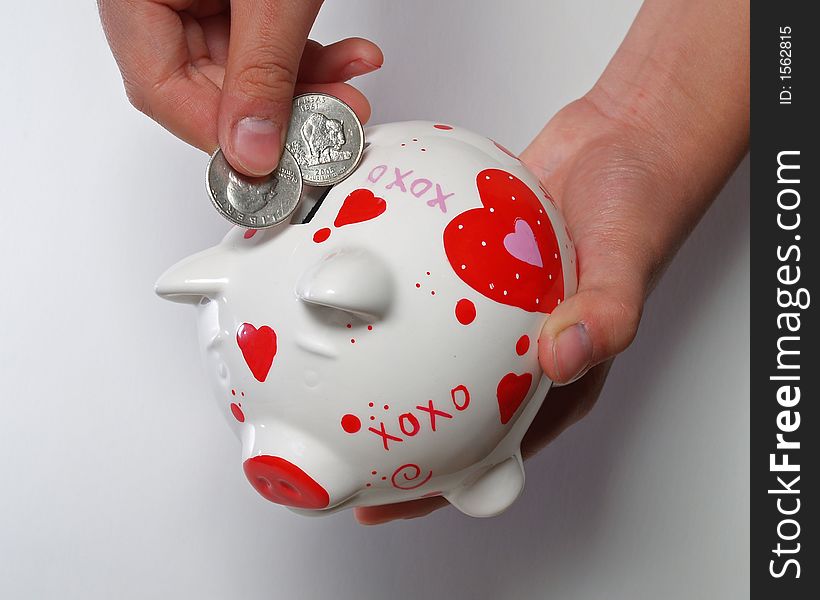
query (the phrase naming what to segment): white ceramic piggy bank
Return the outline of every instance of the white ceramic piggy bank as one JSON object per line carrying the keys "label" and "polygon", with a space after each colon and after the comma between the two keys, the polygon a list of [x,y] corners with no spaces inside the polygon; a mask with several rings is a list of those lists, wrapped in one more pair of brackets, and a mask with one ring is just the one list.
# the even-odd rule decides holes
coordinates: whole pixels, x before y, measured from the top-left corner
{"label": "white ceramic piggy bank", "polygon": [[155,288],[160,297],[196,305],[206,368],[222,411],[241,440],[244,470],[252,486],[266,499],[308,514],[441,495],[463,512],[475,516],[496,516],[515,500],[525,483],[519,444],[550,387],[537,362],[537,337],[547,315],[577,287],[576,253],[562,219],[535,177],[511,154],[490,139],[456,127],[428,122],[407,122],[370,127],[366,135],[369,143],[358,170],[330,191],[307,222],[296,221],[265,230],[232,229],[219,245],[182,261],[163,275]]}

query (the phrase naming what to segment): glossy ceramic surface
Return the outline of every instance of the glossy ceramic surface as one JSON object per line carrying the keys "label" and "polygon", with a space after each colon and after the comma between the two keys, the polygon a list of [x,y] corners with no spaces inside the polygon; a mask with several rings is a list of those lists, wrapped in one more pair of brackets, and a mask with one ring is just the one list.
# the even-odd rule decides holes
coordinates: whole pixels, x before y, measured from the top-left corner
{"label": "glossy ceramic surface", "polygon": [[557,304],[575,291],[577,279],[575,251],[562,218],[534,176],[510,153],[490,139],[446,124],[407,122],[370,127],[365,133],[369,145],[356,172],[329,191],[310,221],[257,231],[235,228],[216,246],[182,261],[163,275],[155,288],[160,297],[195,304],[206,367],[220,409],[241,441],[243,468],[251,484],[264,498],[307,514],[442,495],[465,514],[490,517],[508,508],[525,483],[519,445],[551,384],[538,369],[536,341],[544,321]]}

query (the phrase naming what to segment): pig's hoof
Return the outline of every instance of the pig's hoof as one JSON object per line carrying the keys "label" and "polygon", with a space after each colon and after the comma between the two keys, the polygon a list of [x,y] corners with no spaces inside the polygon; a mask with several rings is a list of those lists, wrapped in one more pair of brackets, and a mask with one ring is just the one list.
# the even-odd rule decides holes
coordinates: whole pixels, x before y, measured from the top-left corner
{"label": "pig's hoof", "polygon": [[476,517],[490,517],[498,515],[509,507],[515,501],[522,491],[525,479],[522,460],[519,453],[495,465],[483,474],[474,482],[466,486],[461,486],[452,492],[445,494],[446,499],[454,506],[465,514]]}

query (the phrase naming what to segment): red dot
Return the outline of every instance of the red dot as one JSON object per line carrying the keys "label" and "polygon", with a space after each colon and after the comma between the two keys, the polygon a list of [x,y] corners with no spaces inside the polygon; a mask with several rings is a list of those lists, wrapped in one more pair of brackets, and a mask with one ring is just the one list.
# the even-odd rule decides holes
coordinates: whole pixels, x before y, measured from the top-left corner
{"label": "red dot", "polygon": [[433,289],[431,292],[431,295],[435,296],[433,295],[435,295],[435,291]]}
{"label": "red dot", "polygon": [[467,299],[462,299],[457,302],[455,309],[455,314],[458,321],[463,325],[467,325],[473,322],[476,316],[476,309],[474,303]]}
{"label": "red dot", "polygon": [[452,130],[453,128],[452,126],[444,124],[436,124],[435,123],[434,128],[442,130]]}
{"label": "red dot", "polygon": [[245,421],[245,417],[243,412],[241,408],[235,403],[231,403],[230,408],[231,411],[236,420],[241,423]]}
{"label": "red dot", "polygon": [[428,271],[427,270],[426,275],[430,276],[428,275],[431,275],[430,271]]}
{"label": "red dot", "polygon": [[244,239],[250,239],[257,233],[257,229],[249,229],[245,231],[243,235]]}
{"label": "red dot", "polygon": [[351,341],[352,344],[355,344],[355,339],[352,338]]}
{"label": "red dot", "polygon": [[370,332],[371,331],[373,330],[373,326],[372,325],[368,325],[367,328]]}
{"label": "red dot", "polygon": [[372,475],[376,475],[377,473],[377,471],[376,470],[372,470],[371,473]]}
{"label": "red dot", "polygon": [[375,419],[375,416],[372,416],[371,414],[370,419],[372,421],[376,420]]}
{"label": "red dot", "polygon": [[236,393],[235,389],[232,389],[231,392],[234,397],[236,394]]}
{"label": "red dot", "polygon": [[331,230],[326,227],[318,230],[314,233],[313,240],[317,243],[321,243],[328,239],[331,234]]}
{"label": "red dot", "polygon": [[383,479],[383,481],[387,479],[387,477],[386,476],[382,476],[381,479],[382,481]]}
{"label": "red dot", "polygon": [[341,420],[341,426],[346,433],[352,434],[357,433],[361,428],[361,422],[359,418],[355,415],[351,414],[345,414]]}
{"label": "red dot", "polygon": [[420,289],[421,285],[420,283],[416,283],[415,285],[418,289],[419,287]]}
{"label": "red dot", "polygon": [[241,396],[244,397],[245,396],[244,392],[241,392]]}
{"label": "red dot", "polygon": [[367,484],[366,482],[366,487],[371,487],[372,484],[368,482]]}
{"label": "red dot", "polygon": [[352,328],[352,324],[350,323],[349,323],[345,326],[348,328]]}
{"label": "red dot", "polygon": [[369,407],[373,407],[374,405],[374,403],[373,402],[369,402],[368,405]]}
{"label": "red dot", "polygon": [[530,338],[526,335],[522,335],[519,339],[516,344],[516,351],[519,356],[524,355],[529,350],[530,344]]}
{"label": "red dot", "polygon": [[389,406],[390,405],[386,404],[383,406],[384,410],[389,410]]}

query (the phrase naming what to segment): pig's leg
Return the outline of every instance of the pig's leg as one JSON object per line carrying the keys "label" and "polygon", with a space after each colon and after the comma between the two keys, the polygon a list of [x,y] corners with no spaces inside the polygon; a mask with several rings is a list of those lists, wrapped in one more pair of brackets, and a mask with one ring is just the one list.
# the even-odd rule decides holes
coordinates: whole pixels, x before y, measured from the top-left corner
{"label": "pig's leg", "polygon": [[505,510],[515,501],[522,491],[525,479],[520,451],[514,455],[495,465],[483,474],[475,481],[467,485],[460,486],[450,493],[445,494],[445,498],[454,506],[465,514],[476,517],[489,517],[498,515]]}

